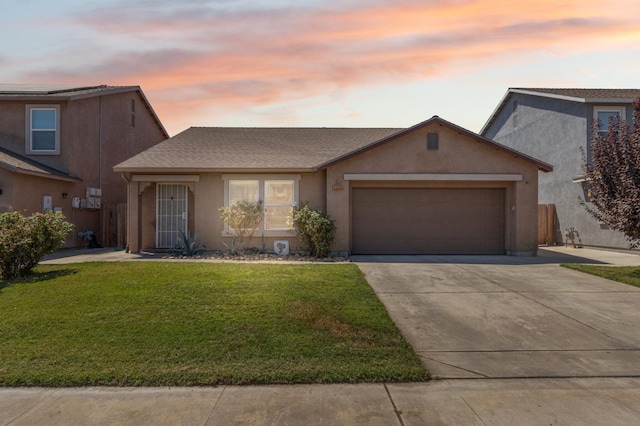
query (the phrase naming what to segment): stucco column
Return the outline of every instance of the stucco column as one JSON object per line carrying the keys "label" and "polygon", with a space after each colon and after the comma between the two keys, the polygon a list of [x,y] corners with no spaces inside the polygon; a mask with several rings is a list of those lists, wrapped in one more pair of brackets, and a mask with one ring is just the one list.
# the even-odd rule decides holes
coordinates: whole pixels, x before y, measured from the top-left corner
{"label": "stucco column", "polygon": [[336,236],[332,248],[332,252],[336,252],[341,255],[347,255],[350,251],[350,188],[349,182],[343,180],[343,174],[338,171],[330,169],[327,171],[326,204],[327,213],[330,219],[334,220],[336,227]]}
{"label": "stucco column", "polygon": [[140,214],[140,205],[139,201],[140,193],[139,182],[129,181],[127,187],[127,245],[131,253],[132,252],[140,252],[140,225],[139,220]]}

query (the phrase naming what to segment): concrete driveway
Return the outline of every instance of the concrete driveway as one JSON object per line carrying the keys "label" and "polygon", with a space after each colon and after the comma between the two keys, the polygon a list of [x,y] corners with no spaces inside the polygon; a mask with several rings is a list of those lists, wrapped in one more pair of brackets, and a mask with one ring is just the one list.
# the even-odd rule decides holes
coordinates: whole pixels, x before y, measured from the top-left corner
{"label": "concrete driveway", "polygon": [[439,256],[385,257],[361,256],[354,259],[402,332],[435,378],[640,377],[640,289],[562,268],[557,263],[567,262],[640,265],[640,256],[595,250],[555,248],[541,251],[538,258],[519,258],[503,256]]}

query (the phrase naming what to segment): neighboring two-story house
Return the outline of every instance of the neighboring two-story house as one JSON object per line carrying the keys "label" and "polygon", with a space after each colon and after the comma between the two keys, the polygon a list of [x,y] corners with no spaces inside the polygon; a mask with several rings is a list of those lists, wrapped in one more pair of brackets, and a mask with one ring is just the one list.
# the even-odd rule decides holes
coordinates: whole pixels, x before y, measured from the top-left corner
{"label": "neighboring two-story house", "polygon": [[588,147],[594,124],[599,122],[599,131],[606,132],[611,115],[623,117],[628,123],[632,122],[632,101],[640,96],[640,89],[587,89],[511,88],[507,92],[481,131],[482,136],[541,160],[554,166],[554,173],[541,173],[539,177],[539,204],[554,204],[557,213],[555,238],[557,243],[562,242],[567,228],[574,228],[579,234],[584,245],[620,248],[626,248],[630,245],[622,233],[609,229],[587,213],[584,207],[579,202],[579,197],[588,200],[587,184],[582,177],[584,173],[582,150],[588,155]]}
{"label": "neighboring two-story house", "polygon": [[113,206],[127,201],[127,184],[119,173],[114,173],[111,167],[160,142],[169,136],[140,88],[136,86],[105,86],[15,85],[0,84],[0,212],[19,211],[28,214],[49,210],[61,210],[76,229],[67,241],[67,246],[84,246],[88,241],[77,233],[87,230],[95,234],[98,244],[113,245],[113,237],[102,228],[104,205]]}

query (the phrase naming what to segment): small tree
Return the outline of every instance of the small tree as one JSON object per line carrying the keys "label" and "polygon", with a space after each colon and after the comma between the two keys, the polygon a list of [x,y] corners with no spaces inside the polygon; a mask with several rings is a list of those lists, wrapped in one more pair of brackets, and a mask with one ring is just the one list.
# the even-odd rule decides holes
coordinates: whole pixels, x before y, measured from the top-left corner
{"label": "small tree", "polygon": [[328,257],[331,246],[335,238],[335,233],[336,229],[334,221],[330,219],[326,214],[318,210],[311,209],[307,204],[302,207],[293,209],[292,220],[302,246],[303,250],[308,251],[311,256],[320,257]]}
{"label": "small tree", "polygon": [[[230,230],[235,231],[234,242],[231,247],[231,251],[235,251],[243,248],[246,240],[246,244],[248,245],[258,227],[262,221],[264,216],[264,212],[261,202],[240,201],[230,207],[222,207],[219,209],[220,217],[228,226]],[[238,245],[235,245],[236,237]]]}
{"label": "small tree", "polygon": [[640,98],[633,102],[633,130],[622,117],[612,117],[609,122],[606,136],[599,135],[597,122],[594,127],[588,160],[583,154],[583,165],[586,181],[589,188],[589,197],[593,207],[586,204],[584,200],[579,201],[591,215],[611,228],[621,232],[629,239],[631,247],[637,247],[640,241]]}
{"label": "small tree", "polygon": [[28,274],[45,255],[58,249],[73,228],[72,224],[66,222],[62,213],[49,211],[45,213],[37,213],[27,217],[18,212],[0,213],[0,273],[3,279],[8,280]]}

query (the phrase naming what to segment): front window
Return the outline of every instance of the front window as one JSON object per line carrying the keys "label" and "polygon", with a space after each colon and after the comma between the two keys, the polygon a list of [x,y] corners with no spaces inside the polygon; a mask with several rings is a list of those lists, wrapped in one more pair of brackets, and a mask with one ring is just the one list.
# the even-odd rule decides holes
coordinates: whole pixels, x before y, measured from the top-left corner
{"label": "front window", "polygon": [[55,106],[41,105],[43,106],[27,105],[27,125],[26,150],[28,154],[59,154],[59,107]]}
{"label": "front window", "polygon": [[266,230],[289,230],[293,228],[290,219],[295,202],[294,191],[294,180],[266,180],[264,184],[265,202],[264,200],[265,214],[264,225]]}
{"label": "front window", "polygon": [[255,202],[259,201],[259,180],[229,180],[229,206],[232,206],[241,201]]}
{"label": "front window", "polygon": [[291,218],[293,208],[297,205],[298,177],[291,175],[280,175],[276,177],[266,177],[257,179],[243,176],[228,175],[225,179],[225,206],[230,207],[242,201],[255,202],[261,201],[264,209],[264,218],[257,232],[266,232],[265,235],[274,234],[284,231],[289,231],[293,229]]}
{"label": "front window", "polygon": [[595,106],[594,109],[594,120],[596,120],[598,127],[598,132],[601,137],[606,137],[607,133],[608,133],[610,120],[615,117],[620,118],[624,118],[625,114],[625,107],[619,106]]}

